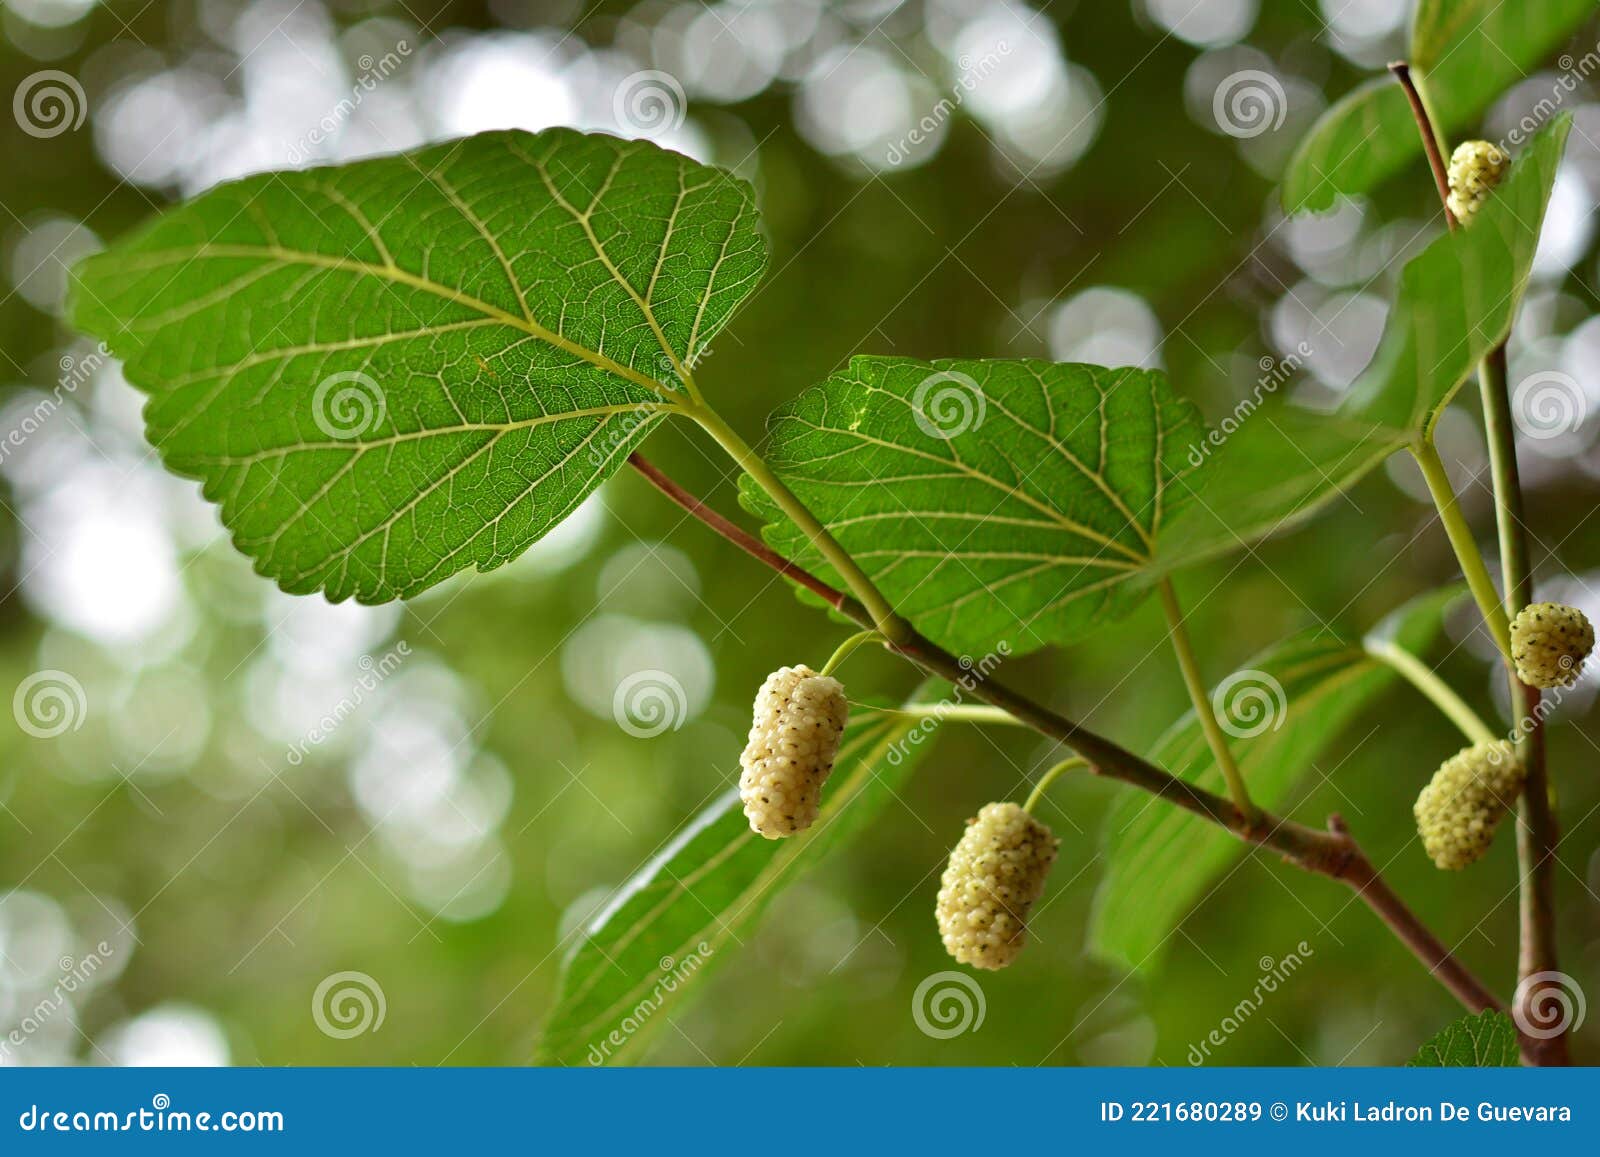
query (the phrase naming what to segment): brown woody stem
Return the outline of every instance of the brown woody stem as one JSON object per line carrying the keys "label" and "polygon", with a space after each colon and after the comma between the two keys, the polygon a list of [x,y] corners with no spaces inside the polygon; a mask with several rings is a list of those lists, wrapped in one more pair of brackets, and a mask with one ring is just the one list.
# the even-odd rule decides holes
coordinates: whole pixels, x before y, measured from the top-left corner
{"label": "brown woody stem", "polygon": [[[1231,801],[1174,776],[1133,753],[1006,686],[968,660],[964,661],[912,630],[906,638],[885,644],[929,674],[944,678],[1082,756],[1095,774],[1136,786],[1224,828],[1246,842],[1275,851],[1300,868],[1346,883],[1447,989],[1471,1012],[1502,1008],[1501,1002],[1432,934],[1389,887],[1337,816],[1325,832],[1264,812],[1248,815]],[[870,629],[874,617],[855,599],[834,589],[719,515],[636,452],[628,459],[633,468],[676,504],[754,558],[823,599],[843,615]]]}

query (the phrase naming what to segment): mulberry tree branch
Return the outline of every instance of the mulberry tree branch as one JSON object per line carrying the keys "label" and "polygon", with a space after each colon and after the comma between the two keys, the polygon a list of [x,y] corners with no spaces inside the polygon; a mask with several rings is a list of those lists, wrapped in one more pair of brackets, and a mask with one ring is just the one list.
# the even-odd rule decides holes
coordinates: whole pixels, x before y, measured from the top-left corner
{"label": "mulberry tree branch", "polygon": [[[1516,1021],[1521,1025],[1539,1021],[1532,1013],[1542,998],[1542,990],[1528,978],[1558,971],[1555,889],[1559,827],[1552,803],[1547,767],[1540,691],[1521,682],[1512,663],[1506,665],[1518,753],[1527,773],[1518,813],[1517,835],[1520,925]],[[1496,507],[1505,615],[1513,618],[1534,596],[1507,376],[1506,348],[1502,342],[1480,363],[1479,382]],[[1448,184],[1436,128],[1404,62],[1390,65],[1410,100],[1451,230],[1458,224],[1449,206]],[[1547,1037],[1521,1034],[1522,1058],[1534,1065],[1566,1065],[1569,1061],[1567,1034],[1564,1028]]]}
{"label": "mulberry tree branch", "polygon": [[[1167,772],[1128,750],[1010,688],[911,629],[905,637],[885,644],[927,673],[948,680],[1082,757],[1093,773],[1140,788],[1225,829],[1244,841],[1274,851],[1299,868],[1345,883],[1468,1010],[1502,1009],[1502,1003],[1415,915],[1384,880],[1336,815],[1325,832],[1263,811],[1251,816],[1230,801]],[[873,616],[856,600],[835,589],[723,517],[636,452],[628,463],[675,504],[775,572],[822,598],[837,611],[866,628],[875,627]]]}

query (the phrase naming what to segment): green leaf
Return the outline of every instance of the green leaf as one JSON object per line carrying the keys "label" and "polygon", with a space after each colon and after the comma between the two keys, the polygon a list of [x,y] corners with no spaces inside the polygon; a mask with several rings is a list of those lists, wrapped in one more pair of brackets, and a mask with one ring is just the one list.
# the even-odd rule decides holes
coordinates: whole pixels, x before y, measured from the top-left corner
{"label": "green leaf", "polygon": [[[1308,631],[1265,650],[1213,690],[1213,701],[1253,800],[1266,809],[1278,809],[1337,734],[1392,679],[1392,673],[1357,646],[1318,631]],[[1154,805],[1143,794],[1129,792],[1120,797],[1106,820],[1106,872],[1098,891],[1090,929],[1090,948],[1098,954],[1137,971],[1153,971],[1180,919],[1212,888],[1215,878],[1242,855],[1246,847],[1235,837],[1179,809]],[[1223,794],[1227,790],[1193,709],[1189,710],[1155,743],[1149,759],[1184,779]],[[1416,639],[1426,630],[1427,611],[1417,608],[1409,637]]]}
{"label": "green leaf", "polygon": [[1514,1022],[1505,1013],[1494,1010],[1486,1010],[1479,1014],[1463,1016],[1426,1042],[1413,1059],[1407,1062],[1407,1067],[1515,1067],[1520,1065],[1517,1031]]}
{"label": "green leaf", "polygon": [[623,885],[603,911],[587,927],[564,961],[560,989],[536,1051],[537,1064],[604,1065],[627,1058],[704,987],[707,976],[741,944],[774,896],[808,868],[866,827],[905,783],[922,752],[929,746],[931,722],[877,713],[849,727],[826,792],[819,821],[804,832],[781,841],[769,842],[750,832],[736,791],[729,791],[694,819],[664,850]]}
{"label": "green leaf", "polygon": [[1172,568],[1231,550],[1301,522],[1355,484],[1392,453],[1431,433],[1438,417],[1473,373],[1482,357],[1507,337],[1530,275],[1543,219],[1571,122],[1563,115],[1540,131],[1468,227],[1438,238],[1402,270],[1398,294],[1376,354],[1336,412],[1322,417],[1275,398],[1237,418],[1238,428],[1215,448],[1208,467],[1197,475],[1198,498],[1170,522],[1159,546],[1163,567]]}
{"label": "green leaf", "polygon": [[[846,369],[807,390],[769,419],[768,462],[831,531],[902,613],[931,638],[957,652],[980,653],[1006,640],[1016,653],[1071,640],[1130,611],[1144,596],[1152,542],[1188,492],[1172,482],[1192,469],[1190,457],[1205,432],[1196,411],[1159,372],[1035,361],[917,360],[857,356]],[[824,569],[806,537],[749,484],[743,492],[749,509],[769,519],[767,540],[782,552]]]}
{"label": "green leaf", "polygon": [[510,561],[572,511],[683,396],[682,378],[761,275],[766,255],[748,185],[648,143],[555,130],[542,133],[498,132],[341,167],[260,175],[222,186],[167,214],[79,267],[73,318],[125,360],[128,379],[148,394],[146,433],[171,470],[200,480],[238,546],[287,591],[377,602],[412,595],[471,565],[485,571]]}
{"label": "green leaf", "polygon": [[[1423,86],[1438,130],[1447,134],[1466,129],[1507,88],[1521,80],[1596,8],[1595,0],[1521,0],[1517,3],[1469,1],[1465,3],[1423,3],[1413,31],[1413,74]],[[1403,90],[1391,76],[1381,76],[1364,83],[1329,108],[1307,134],[1289,162],[1282,186],[1282,201],[1288,212],[1330,209],[1338,195],[1364,194],[1408,164],[1425,162],[1425,154]],[[1556,85],[1550,99],[1561,102],[1565,91]]]}

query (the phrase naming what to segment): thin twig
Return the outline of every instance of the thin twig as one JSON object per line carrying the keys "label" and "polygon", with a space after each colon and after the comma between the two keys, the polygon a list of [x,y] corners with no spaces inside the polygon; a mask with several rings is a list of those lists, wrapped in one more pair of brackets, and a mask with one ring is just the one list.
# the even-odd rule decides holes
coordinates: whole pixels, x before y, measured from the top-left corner
{"label": "thin twig", "polygon": [[[1124,748],[1012,690],[913,630],[906,639],[886,644],[926,672],[949,680],[1083,757],[1093,773],[1138,787],[1224,828],[1246,842],[1273,850],[1301,868],[1346,883],[1445,986],[1471,1012],[1503,1008],[1501,1002],[1434,936],[1392,891],[1337,817],[1325,832],[1262,811],[1251,817],[1226,799],[1166,772]],[[839,612],[866,627],[874,626],[873,618],[859,602],[818,579],[717,514],[636,452],[628,460],[635,469],[679,506],[757,560],[824,599]]]}
{"label": "thin twig", "polygon": [[[1551,801],[1539,689],[1522,684],[1512,664],[1506,664],[1512,710],[1517,722],[1517,750],[1527,774],[1518,808],[1517,845],[1519,872],[1519,982],[1541,974],[1558,973],[1555,889],[1559,827]],[[1478,371],[1496,505],[1505,613],[1510,618],[1533,600],[1534,590],[1528,557],[1523,504],[1509,396],[1505,344],[1501,343],[1485,357]],[[1404,63],[1390,65],[1408,95],[1428,155],[1447,220],[1455,227],[1436,129]],[[1520,1034],[1524,1061],[1536,1065],[1564,1065],[1570,1062],[1565,1029],[1546,1037]],[[1537,984],[1518,983],[1518,1024],[1538,1023],[1533,1013],[1545,995]]]}
{"label": "thin twig", "polygon": [[1411,75],[1408,64],[1403,61],[1389,63],[1389,68],[1402,86],[1416,120],[1443,208],[1448,228],[1453,232],[1459,223],[1449,205],[1449,191],[1448,170],[1429,114],[1420,92]]}

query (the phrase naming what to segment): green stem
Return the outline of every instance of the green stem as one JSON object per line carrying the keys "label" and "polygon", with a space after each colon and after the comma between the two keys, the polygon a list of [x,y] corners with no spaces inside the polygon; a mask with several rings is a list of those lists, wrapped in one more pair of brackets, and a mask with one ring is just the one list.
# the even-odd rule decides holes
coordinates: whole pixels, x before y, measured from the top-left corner
{"label": "green stem", "polygon": [[890,604],[850,555],[795,494],[782,482],[761,457],[713,410],[704,406],[691,406],[684,409],[771,498],[783,513],[800,528],[817,550],[841,577],[846,585],[867,610],[878,630],[887,639],[896,643],[910,637],[910,625],[895,612]]}
{"label": "green stem", "polygon": [[1075,756],[1060,762],[1047,771],[1035,786],[1023,806],[1023,811],[1033,814],[1035,807],[1054,780],[1067,771],[1088,766],[1087,761]]}
{"label": "green stem", "polygon": [[1500,596],[1487,569],[1472,532],[1463,514],[1444,465],[1430,438],[1423,438],[1411,446],[1411,452],[1422,471],[1460,567],[1494,641],[1502,654],[1509,660],[1509,620]]}
{"label": "green stem", "polygon": [[1364,646],[1368,653],[1389,666],[1438,707],[1473,744],[1494,742],[1497,737],[1479,715],[1430,667],[1409,651],[1390,640],[1368,640]]}
{"label": "green stem", "polygon": [[869,706],[865,709],[881,713],[919,719],[932,717],[946,722],[959,722],[1021,726],[1026,726],[1012,714],[996,707],[979,705],[962,705],[946,703],[911,703],[898,708],[882,708]]}
{"label": "green stem", "polygon": [[[1520,929],[1519,978],[1558,972],[1555,896],[1556,854],[1560,834],[1549,782],[1539,690],[1522,685],[1512,665],[1507,667],[1512,712],[1516,722],[1518,756],[1527,772],[1517,828],[1520,875]],[[1511,616],[1534,599],[1534,591],[1524,526],[1524,513],[1507,379],[1506,352],[1502,343],[1482,361],[1479,375],[1486,435],[1494,487],[1506,613]],[[1525,1058],[1538,1065],[1568,1064],[1566,1033],[1546,1038],[1525,1037],[1522,1042]],[[1527,1009],[1541,998],[1535,987],[1523,986],[1517,992]]]}
{"label": "green stem", "polygon": [[1169,578],[1163,578],[1159,585],[1161,599],[1169,624],[1169,636],[1193,706],[1209,746],[1227,784],[1232,801],[1245,815],[1253,818],[1258,814],[1215,713],[1214,707],[1209,697],[1185,626],[1182,612]]}
{"label": "green stem", "polygon": [[872,640],[882,638],[877,630],[871,629],[857,632],[846,639],[837,647],[820,672],[824,676],[831,675],[855,649]]}

